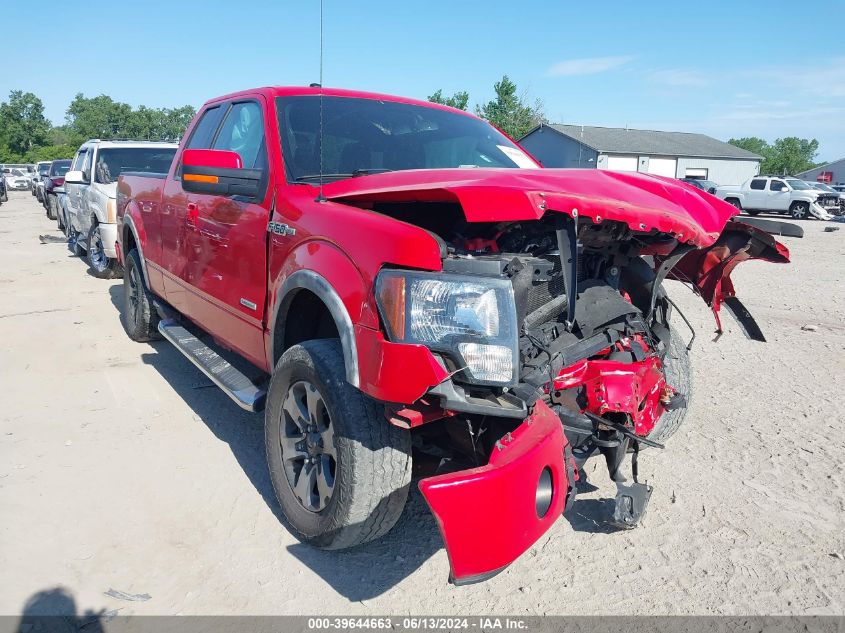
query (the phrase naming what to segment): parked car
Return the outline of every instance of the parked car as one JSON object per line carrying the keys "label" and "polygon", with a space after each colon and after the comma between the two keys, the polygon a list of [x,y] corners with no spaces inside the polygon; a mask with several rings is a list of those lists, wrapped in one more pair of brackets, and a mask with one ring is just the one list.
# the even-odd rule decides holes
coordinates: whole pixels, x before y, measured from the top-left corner
{"label": "parked car", "polygon": [[31,177],[25,169],[19,168],[7,168],[8,172],[4,173],[7,190],[26,190],[30,188]]}
{"label": "parked car", "polygon": [[80,256],[85,254],[94,274],[102,278],[110,278],[120,273],[115,257],[116,227],[115,222],[116,210],[115,203],[117,180],[121,173],[125,171],[144,173],[167,171],[178,144],[137,141],[107,141],[95,139],[85,142],[77,152],[70,170],[65,177],[66,202],[75,252]]}
{"label": "parked car", "polygon": [[60,206],[58,203],[58,197],[64,193],[64,178],[70,167],[71,160],[66,159],[52,161],[48,174],[44,179],[44,191],[43,202],[48,218],[59,221],[59,227],[62,228],[63,224],[63,220],[59,212]]}
{"label": "parked car", "polygon": [[838,198],[831,194],[814,189],[799,179],[786,176],[755,176],[739,186],[721,186],[716,189],[716,196],[753,216],[763,212],[787,213],[796,219],[804,219],[810,217],[826,220],[831,218],[831,211],[838,208]]}
{"label": "parked car", "polygon": [[5,178],[0,175],[0,204],[8,201],[8,196],[6,186]]}
{"label": "parked car", "polygon": [[812,188],[838,196],[838,209],[829,208],[829,210],[837,215],[842,215],[845,211],[845,187],[843,187],[843,191],[839,191],[831,186],[824,183],[810,181],[806,181]]}
{"label": "parked car", "polygon": [[40,203],[43,201],[43,194],[44,188],[43,180],[49,172],[50,165],[52,161],[41,161],[36,164],[36,170],[32,178],[30,187],[32,195],[36,197]]}
{"label": "parked car", "polygon": [[[165,337],[238,404],[251,411],[265,409],[266,451],[272,483],[287,523],[300,540],[325,549],[345,549],[386,534],[401,514],[411,482],[412,444],[432,468],[418,484],[444,536],[454,583],[468,583],[491,577],[521,555],[573,504],[580,463],[600,451],[619,490],[613,521],[626,528],[637,525],[652,489],[641,482],[623,483],[619,465],[643,445],[660,446],[685,419],[690,383],[689,355],[669,315],[676,314],[660,284],[667,275],[691,280],[717,316],[722,304],[736,314],[751,337],[763,335],[734,294],[729,272],[742,259],[788,262],[788,250],[760,229],[730,220],[736,209],[712,196],[661,177],[599,170],[544,169],[505,135],[472,114],[431,103],[366,93],[310,88],[261,88],[211,100],[198,112],[173,161],[157,174],[122,173],[118,183],[118,256],[125,266],[123,324],[134,341]],[[199,338],[201,331],[261,369],[269,380],[250,380]]]}
{"label": "parked car", "polygon": [[698,178],[685,177],[681,180],[697,188],[707,192],[711,194],[714,194],[718,184],[714,181]]}

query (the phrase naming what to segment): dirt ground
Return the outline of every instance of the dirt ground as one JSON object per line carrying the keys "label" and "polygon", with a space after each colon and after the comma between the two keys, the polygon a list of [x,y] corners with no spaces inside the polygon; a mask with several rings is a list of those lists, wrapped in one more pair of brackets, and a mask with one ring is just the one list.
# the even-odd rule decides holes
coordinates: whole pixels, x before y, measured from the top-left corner
{"label": "dirt ground", "polygon": [[[263,416],[242,412],[168,343],[138,344],[127,339],[119,319],[122,280],[100,281],[61,243],[40,244],[38,234],[60,235],[29,193],[13,192],[0,217],[0,614],[16,614],[35,602],[42,610],[115,611],[120,614],[845,614],[845,392],[845,230],[825,234],[822,221],[805,221],[805,239],[782,238],[794,255],[791,265],[743,264],[734,275],[737,289],[770,339],[766,344],[747,341],[726,315],[727,332],[715,342],[709,309],[682,286],[671,291],[698,331],[693,353],[695,396],[689,418],[664,451],[650,450],[641,458],[640,473],[656,488],[643,527],[622,533],[607,526],[614,489],[599,463],[588,464],[589,479],[598,489],[580,496],[574,510],[508,569],[487,583],[458,588],[447,584],[448,562],[435,525],[417,491],[396,528],[383,540],[348,552],[321,552],[299,544],[280,523],[264,459]],[[139,599],[105,595],[112,589]]]}

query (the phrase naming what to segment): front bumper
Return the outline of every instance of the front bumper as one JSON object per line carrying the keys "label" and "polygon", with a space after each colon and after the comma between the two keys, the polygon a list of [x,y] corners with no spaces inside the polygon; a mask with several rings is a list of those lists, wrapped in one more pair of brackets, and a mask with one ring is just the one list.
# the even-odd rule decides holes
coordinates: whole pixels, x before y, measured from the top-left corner
{"label": "front bumper", "polygon": [[[451,568],[450,581],[456,584],[467,584],[487,579],[502,570],[519,557],[549,529],[563,512],[570,486],[574,485],[567,472],[564,454],[567,443],[560,420],[541,400],[536,405],[532,414],[512,433],[501,439],[486,466],[436,476],[420,480],[419,486],[439,526],[448,554]],[[551,501],[544,513],[545,504],[538,508],[538,486],[545,470],[551,474]]]}
{"label": "front bumper", "polygon": [[830,220],[834,215],[816,202],[812,202],[810,206],[810,214],[814,217],[821,220]]}
{"label": "front bumper", "polygon": [[117,225],[112,223],[100,223],[99,225],[101,237],[103,245],[103,249],[106,256],[111,259],[115,259],[117,255],[115,248],[115,243],[117,240]]}

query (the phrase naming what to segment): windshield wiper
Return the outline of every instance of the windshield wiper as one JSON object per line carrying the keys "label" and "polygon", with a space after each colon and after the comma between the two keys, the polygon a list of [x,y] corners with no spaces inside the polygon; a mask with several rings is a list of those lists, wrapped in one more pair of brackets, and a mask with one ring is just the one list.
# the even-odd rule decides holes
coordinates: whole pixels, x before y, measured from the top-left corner
{"label": "windshield wiper", "polygon": [[298,182],[317,181],[321,179],[330,179],[347,178],[352,177],[352,174],[325,173],[327,174],[314,174],[299,176],[294,179]]}
{"label": "windshield wiper", "polygon": [[394,171],[386,168],[367,168],[365,169],[357,169],[350,173],[336,173],[314,174],[303,175],[295,178],[296,183],[297,182],[319,181],[321,179],[337,179],[357,177],[366,175]]}
{"label": "windshield wiper", "polygon": [[390,172],[395,170],[384,168],[367,168],[365,169],[358,169],[354,170],[352,176],[356,177],[373,174]]}

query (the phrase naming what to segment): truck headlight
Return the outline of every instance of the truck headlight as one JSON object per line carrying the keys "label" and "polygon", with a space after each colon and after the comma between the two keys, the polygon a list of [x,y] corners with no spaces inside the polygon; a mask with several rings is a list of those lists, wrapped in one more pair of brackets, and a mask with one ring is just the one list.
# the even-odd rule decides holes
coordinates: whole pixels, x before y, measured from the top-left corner
{"label": "truck headlight", "polygon": [[515,383],[518,354],[516,315],[512,285],[507,279],[438,273],[426,273],[409,271],[383,270],[376,279],[376,294],[377,304],[389,338],[393,342],[420,344],[448,355],[465,369],[461,375],[469,382],[492,385],[510,385]]}

